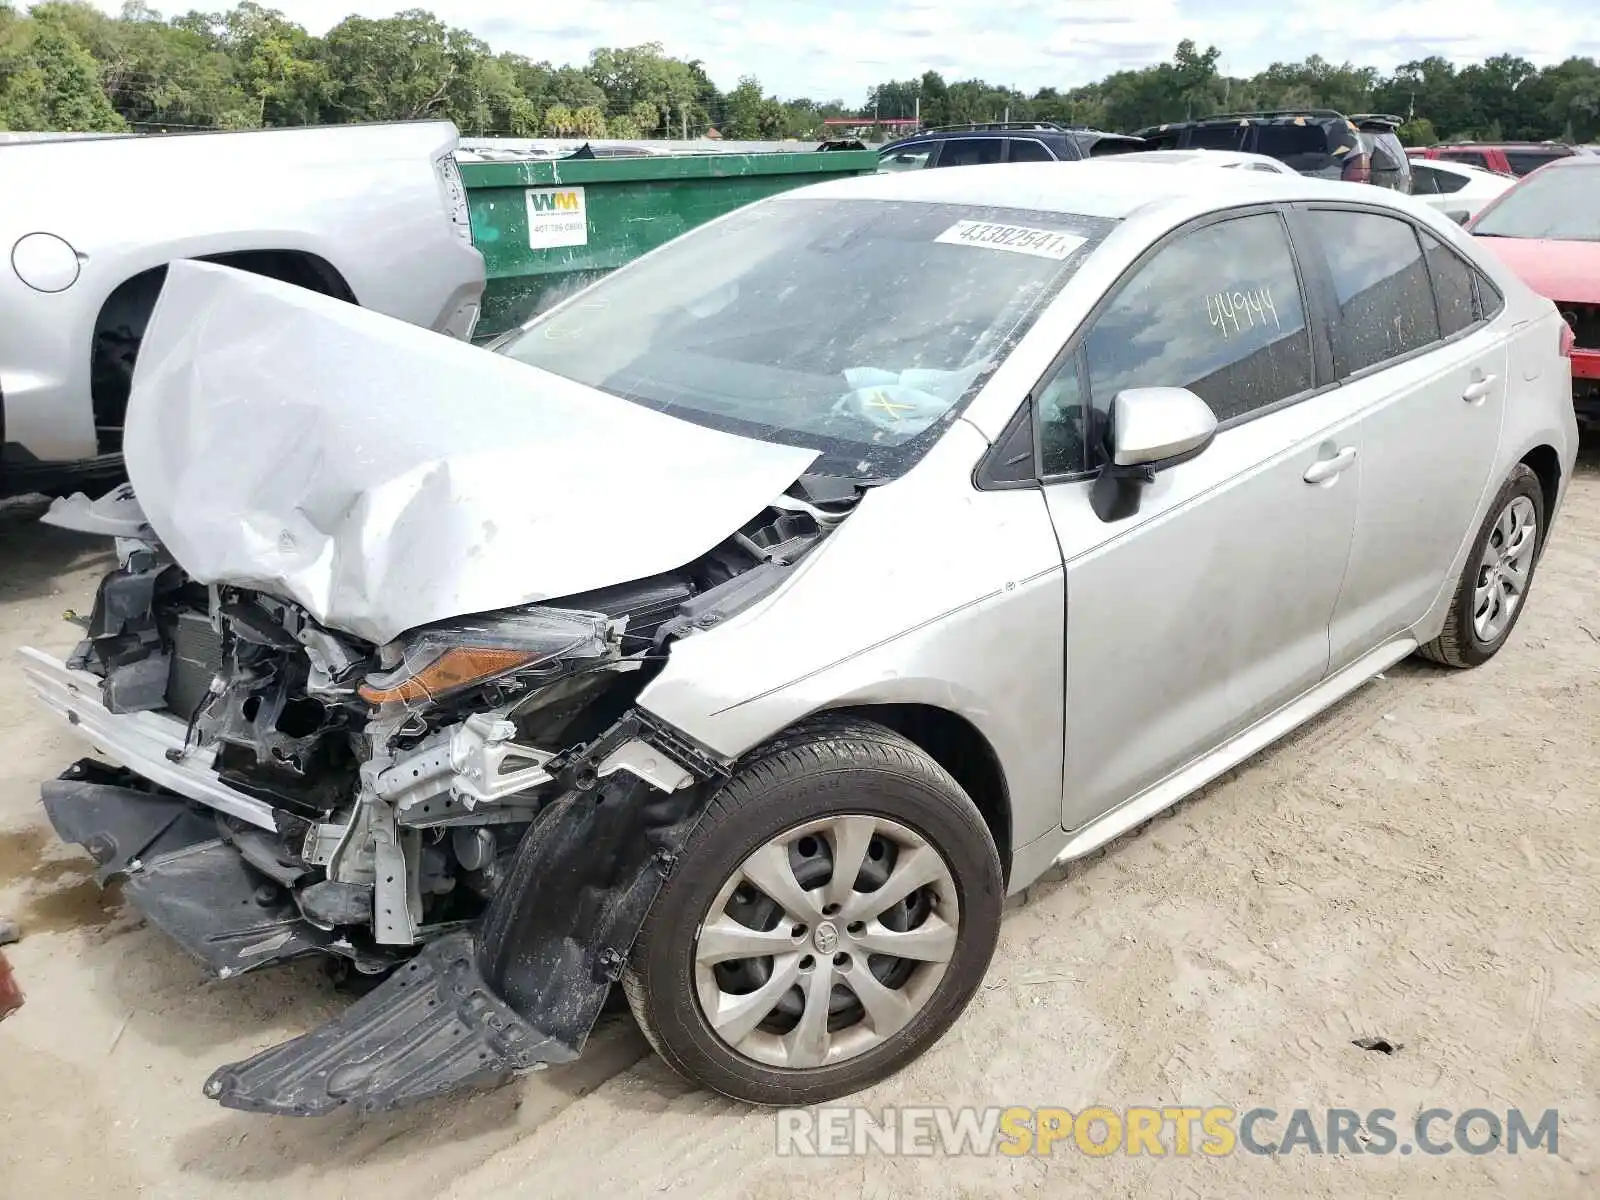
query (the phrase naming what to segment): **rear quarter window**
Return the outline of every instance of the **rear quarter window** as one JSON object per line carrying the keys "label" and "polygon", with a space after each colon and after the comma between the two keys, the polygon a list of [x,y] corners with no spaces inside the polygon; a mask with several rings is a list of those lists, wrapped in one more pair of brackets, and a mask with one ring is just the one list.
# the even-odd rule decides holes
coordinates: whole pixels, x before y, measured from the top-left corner
{"label": "rear quarter window", "polygon": [[1422,241],[1435,295],[1441,335],[1447,337],[1468,329],[1479,319],[1474,293],[1474,269],[1430,234],[1422,233]]}
{"label": "rear quarter window", "polygon": [[1505,155],[1508,165],[1514,174],[1521,177],[1556,159],[1568,156],[1567,152],[1554,150],[1506,150]]}
{"label": "rear quarter window", "polygon": [[1254,145],[1247,148],[1281,161],[1298,171],[1306,172],[1324,170],[1335,160],[1335,149],[1348,142],[1353,148],[1354,140],[1342,137],[1329,125],[1309,122],[1303,125],[1290,123],[1257,125]]}

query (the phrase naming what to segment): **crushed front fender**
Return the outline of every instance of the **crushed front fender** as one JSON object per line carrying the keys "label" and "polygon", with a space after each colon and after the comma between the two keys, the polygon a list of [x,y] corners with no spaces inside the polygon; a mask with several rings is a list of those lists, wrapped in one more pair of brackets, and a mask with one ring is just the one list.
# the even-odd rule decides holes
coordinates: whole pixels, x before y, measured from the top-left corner
{"label": "crushed front fender", "polygon": [[499,1085],[515,1075],[578,1057],[665,878],[671,873],[714,788],[704,779],[667,793],[636,776],[621,772],[563,793],[529,828],[517,850],[511,871],[475,931],[450,934],[428,945],[419,955],[339,1017],[304,1035],[212,1073],[205,1093],[227,1107],[263,1113],[312,1117],[352,1104],[366,1113],[394,1109],[463,1088]]}

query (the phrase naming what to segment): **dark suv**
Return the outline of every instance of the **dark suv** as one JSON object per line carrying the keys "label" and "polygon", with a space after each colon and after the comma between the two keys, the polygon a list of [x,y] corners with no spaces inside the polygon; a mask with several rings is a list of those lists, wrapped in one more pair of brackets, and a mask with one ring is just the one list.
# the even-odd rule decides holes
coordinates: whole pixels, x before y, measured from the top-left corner
{"label": "dark suv", "polygon": [[1071,161],[1150,148],[1140,138],[1048,122],[1005,122],[935,127],[889,143],[879,151],[879,171],[888,171],[1025,161]]}
{"label": "dark suv", "polygon": [[1138,135],[1153,149],[1207,149],[1252,152],[1277,159],[1303,175],[1370,184],[1408,193],[1411,189],[1411,166],[1396,131],[1403,119],[1382,114],[1364,114],[1348,117],[1333,110],[1309,109],[1220,114],[1197,120],[1169,123],[1143,130]]}

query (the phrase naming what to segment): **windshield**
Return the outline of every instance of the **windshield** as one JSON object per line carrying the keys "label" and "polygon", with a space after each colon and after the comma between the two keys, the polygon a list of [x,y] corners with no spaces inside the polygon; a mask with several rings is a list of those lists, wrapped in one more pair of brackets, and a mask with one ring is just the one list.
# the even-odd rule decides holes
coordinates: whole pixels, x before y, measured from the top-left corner
{"label": "windshield", "polygon": [[495,349],[515,359],[677,417],[756,438],[821,450],[818,471],[861,479],[888,479],[906,471],[947,426],[1113,222],[1066,214],[926,203],[781,198],[743,208],[640,259],[509,336]]}
{"label": "windshield", "polygon": [[1560,166],[1539,172],[1506,193],[1496,205],[1482,214],[1471,230],[1474,234],[1486,236],[1574,241],[1600,241],[1600,163],[1593,165]]}

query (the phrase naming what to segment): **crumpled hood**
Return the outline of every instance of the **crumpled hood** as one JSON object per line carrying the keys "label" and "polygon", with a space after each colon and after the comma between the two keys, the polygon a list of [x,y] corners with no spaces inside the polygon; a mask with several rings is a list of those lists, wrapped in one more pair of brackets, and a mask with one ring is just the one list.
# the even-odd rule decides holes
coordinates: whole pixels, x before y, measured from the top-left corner
{"label": "crumpled hood", "polygon": [[1508,266],[1534,291],[1556,302],[1600,304],[1600,243],[1495,237],[1480,237],[1477,242]]}
{"label": "crumpled hood", "polygon": [[745,439],[666,416],[489,352],[296,287],[208,264],[174,263],[142,344],[127,415],[124,446],[129,476],[149,524],[185,571],[202,583],[244,586],[295,600],[323,624],[380,643],[425,623],[583,592],[684,566],[732,534],[798,478],[817,457],[813,451]]}

